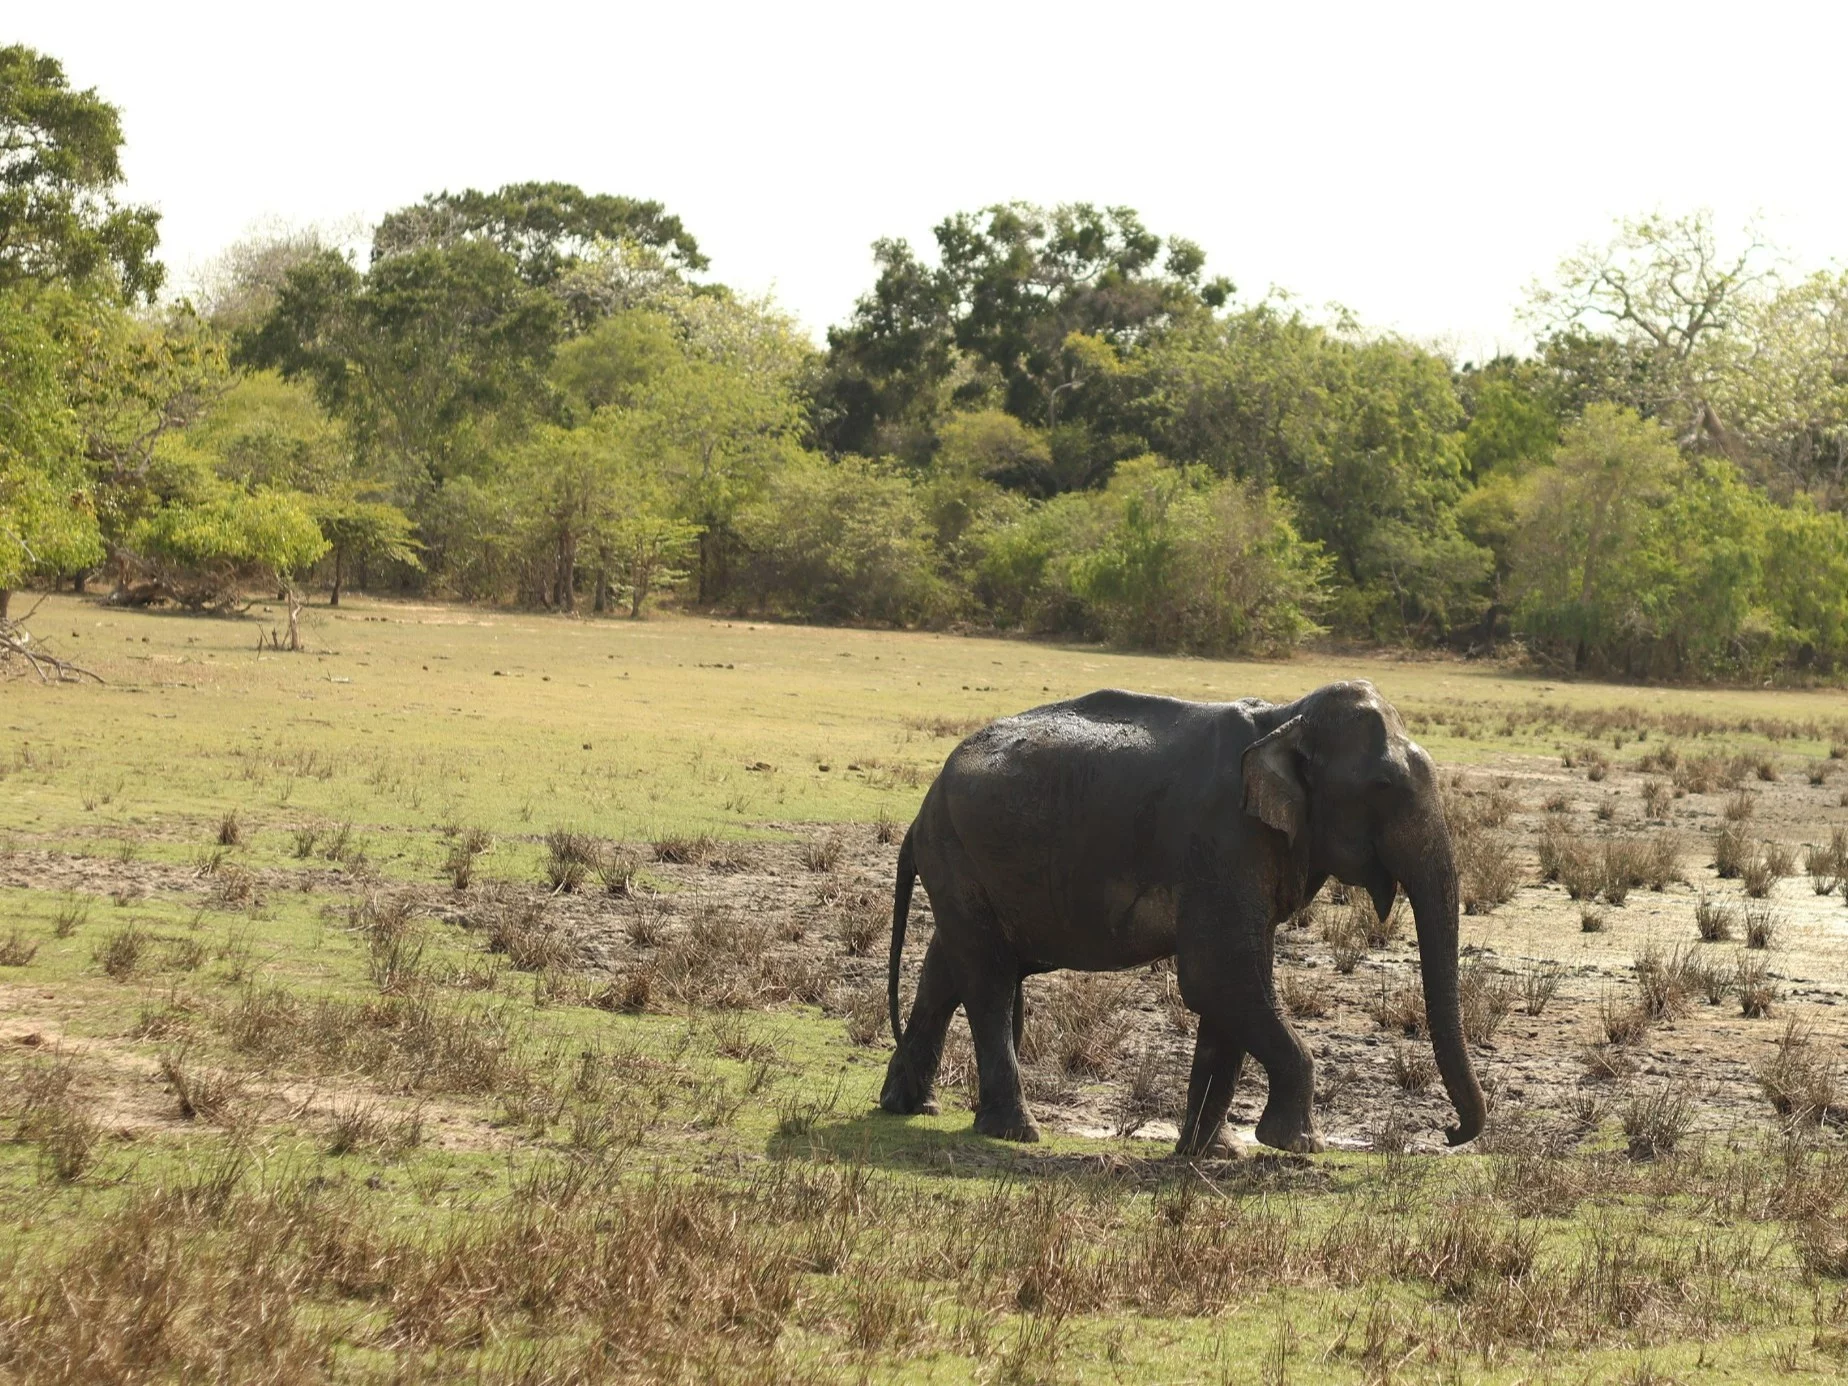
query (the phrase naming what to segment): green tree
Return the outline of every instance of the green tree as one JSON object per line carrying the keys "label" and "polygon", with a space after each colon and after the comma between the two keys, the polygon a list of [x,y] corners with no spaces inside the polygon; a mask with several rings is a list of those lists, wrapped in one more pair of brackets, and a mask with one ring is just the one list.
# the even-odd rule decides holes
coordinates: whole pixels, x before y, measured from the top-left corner
{"label": "green tree", "polygon": [[938,265],[929,267],[901,240],[882,240],[873,247],[879,274],[873,290],[859,301],[850,324],[830,332],[830,369],[819,404],[830,445],[843,451],[876,445],[881,427],[934,405],[965,359],[978,369],[964,374],[949,402],[962,407],[980,406],[989,392],[1013,416],[1042,428],[1085,416],[1087,390],[1109,373],[1116,351],[1142,339],[1173,318],[1217,308],[1233,291],[1223,278],[1202,282],[1204,255],[1193,242],[1157,237],[1130,208],[1069,204],[1047,209],[1011,202],[949,217],[934,228]]}
{"label": "green tree", "polygon": [[27,282],[105,285],[124,301],[153,300],[165,273],[155,256],[159,215],[149,207],[119,205],[115,194],[122,177],[118,153],[123,142],[118,110],[92,91],[71,91],[61,63],[22,45],[0,46],[0,286]]}
{"label": "green tree", "polygon": [[332,568],[329,606],[339,605],[346,574],[351,564],[392,563],[414,568],[421,567],[412,521],[400,508],[375,498],[369,499],[354,488],[310,496],[306,507],[324,539]]}
{"label": "green tree", "polygon": [[309,511],[308,499],[294,493],[266,490],[246,491],[200,472],[186,492],[141,518],[128,538],[134,553],[165,594],[189,608],[229,610],[241,603],[243,589],[253,584],[285,588],[326,553],[329,547]]}
{"label": "green tree", "polygon": [[365,465],[417,496],[459,475],[489,472],[497,456],[550,410],[552,395],[546,374],[564,327],[555,299],[524,282],[513,259],[487,241],[465,240],[446,246],[427,246],[379,261],[363,276],[335,252],[325,252],[289,270],[274,308],[257,329],[240,337],[234,359],[246,368],[277,368],[286,379],[308,381],[324,409],[347,424]]}
{"label": "green tree", "polygon": [[739,511],[738,530],[746,556],[750,589],[760,603],[815,619],[880,621],[900,624],[931,618],[946,599],[935,570],[929,526],[908,476],[851,456],[832,463],[808,455],[771,476],[762,497]]}
{"label": "green tree", "polygon": [[1174,468],[1151,455],[1119,465],[1106,493],[1096,499],[1112,520],[1103,540],[1073,570],[1073,592],[1091,605],[1105,634],[1118,644],[1212,654],[1283,654],[1317,628],[1310,614],[1319,604],[1323,562],[1314,546],[1302,543],[1274,498],[1254,486],[1214,479],[1205,467]]}
{"label": "green tree", "polygon": [[7,617],[11,591],[29,580],[83,568],[102,560],[103,549],[89,476],[83,464],[81,432],[68,405],[61,345],[26,295],[16,289],[0,288],[0,619]]}
{"label": "green tree", "polygon": [[1582,670],[1606,653],[1623,630],[1639,591],[1627,578],[1634,560],[1648,550],[1660,509],[1667,504],[1686,467],[1672,440],[1661,426],[1613,404],[1593,404],[1580,422],[1567,429],[1552,465],[1529,474],[1520,505],[1520,531],[1512,570],[1519,628],[1542,644],[1570,649],[1573,667]]}

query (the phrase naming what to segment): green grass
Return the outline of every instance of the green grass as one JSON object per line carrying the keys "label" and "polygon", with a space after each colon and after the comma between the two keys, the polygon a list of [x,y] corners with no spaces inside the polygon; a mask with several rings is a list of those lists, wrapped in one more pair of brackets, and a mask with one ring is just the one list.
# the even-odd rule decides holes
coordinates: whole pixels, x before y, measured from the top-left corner
{"label": "green grass", "polygon": [[[0,1380],[319,1379],[746,1379],[960,1381],[1762,1380],[1777,1369],[1838,1370],[1848,1339],[1843,1269],[1804,1240],[1848,1210],[1848,1160],[1828,1133],[1802,1148],[1749,1134],[1646,1166],[1624,1160],[1614,1117],[1567,1155],[1261,1157],[1198,1171],[1164,1162],[1152,1143],[1060,1135],[1023,1149],[975,1137],[953,1099],[941,1117],[893,1120],[872,1111],[887,1050],[851,1041],[838,1000],[716,1011],[655,1000],[639,1015],[604,1008],[607,978],[566,968],[520,971],[482,927],[497,891],[535,902],[548,829],[636,842],[679,832],[781,838],[816,824],[907,818],[961,729],[992,715],[1111,683],[1196,697],[1292,696],[1336,676],[1373,677],[1446,764],[1598,744],[1623,757],[1660,742],[1801,763],[1844,738],[1832,694],[1617,689],[1513,677],[1479,666],[1366,658],[1249,664],[1146,658],[1022,643],[685,619],[589,622],[362,601],[308,629],[317,654],[257,656],[251,623],[109,610],[56,598],[34,624],[111,681],[103,688],[0,686],[0,925],[38,947],[0,979]],[[243,1086],[218,1117],[183,1120],[161,1064]],[[444,883],[453,829],[480,826],[495,839],[466,893]],[[73,1178],[55,1168],[59,1140],[89,1142]],[[132,969],[104,966],[127,931],[142,939]],[[235,810],[240,842],[221,847],[220,824]]]}

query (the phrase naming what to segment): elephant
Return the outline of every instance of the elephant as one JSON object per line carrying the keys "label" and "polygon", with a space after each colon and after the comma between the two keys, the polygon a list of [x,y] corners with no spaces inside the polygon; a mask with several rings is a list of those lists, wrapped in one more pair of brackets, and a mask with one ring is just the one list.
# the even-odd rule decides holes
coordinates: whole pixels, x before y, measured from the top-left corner
{"label": "elephant", "polygon": [[[1457,1146],[1481,1134],[1487,1110],[1463,1034],[1459,999],[1457,870],[1433,761],[1369,681],[1329,683],[1290,703],[1193,701],[1107,689],[1003,718],[968,737],[950,754],[903,839],[897,864],[887,995],[895,1045],[879,1102],[891,1114],[937,1113],[933,1088],[948,1024],[958,1004],[966,1010],[977,1057],[979,1093],[973,1129],[1001,1140],[1036,1141],[1040,1133],[1025,1103],[1018,1060],[1025,976],[1061,969],[1118,971],[1173,957],[1182,1000],[1200,1019],[1177,1155],[1193,1157],[1235,1149],[1224,1121],[1247,1054],[1266,1069],[1270,1094],[1255,1134],[1264,1146],[1308,1154],[1325,1148],[1314,1118],[1314,1059],[1281,1010],[1273,983],[1274,929],[1332,878],[1365,889],[1383,918],[1402,886],[1413,906],[1428,1024],[1438,1069],[1458,1121],[1446,1135]],[[914,882],[922,878],[936,919],[907,1024],[900,1028],[899,973]]]}

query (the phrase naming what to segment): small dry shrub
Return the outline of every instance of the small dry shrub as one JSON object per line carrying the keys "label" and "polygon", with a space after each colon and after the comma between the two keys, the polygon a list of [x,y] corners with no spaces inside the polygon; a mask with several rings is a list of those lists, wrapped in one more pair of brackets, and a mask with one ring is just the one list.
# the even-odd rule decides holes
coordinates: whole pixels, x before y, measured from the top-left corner
{"label": "small dry shrub", "polygon": [[1642,881],[1653,892],[1664,892],[1670,884],[1686,880],[1681,866],[1682,840],[1679,834],[1668,831],[1661,831],[1651,835],[1642,842],[1640,866]]}
{"label": "small dry shrub", "polygon": [[205,1069],[192,1066],[184,1050],[162,1053],[159,1061],[162,1074],[175,1096],[182,1119],[221,1123],[229,1120],[234,1106],[244,1095],[248,1080],[242,1075],[222,1070]]}
{"label": "small dry shrub", "polygon": [[1775,880],[1781,880],[1794,874],[1796,868],[1794,851],[1789,844],[1779,841],[1768,841],[1761,844],[1761,854],[1766,869]]}
{"label": "small dry shrub", "polygon": [[1584,901],[1594,900],[1606,884],[1606,872],[1604,855],[1595,844],[1568,834],[1561,834],[1555,845],[1555,862],[1556,878],[1565,889],[1570,899]]}
{"label": "small dry shrub", "polygon": [[1731,995],[1736,984],[1736,968],[1732,961],[1707,960],[1696,956],[1689,965],[1687,976],[1690,984],[1712,1006],[1722,1005]]}
{"label": "small dry shrub", "polygon": [[1460,894],[1465,912],[1474,915],[1486,915],[1513,898],[1520,881],[1520,873],[1509,839],[1499,831],[1485,830],[1470,834],[1457,843]]}
{"label": "small dry shrub", "polygon": [[1617,1047],[1633,1046],[1642,1040],[1653,1023],[1650,1011],[1643,1005],[1621,997],[1607,989],[1600,997],[1599,1010],[1599,1024],[1606,1044]]}
{"label": "small dry shrub", "polygon": [[663,863],[700,866],[707,863],[716,855],[718,848],[717,840],[709,833],[675,834],[655,840],[652,845],[655,860]]}
{"label": "small dry shrub", "polygon": [[901,834],[899,825],[886,808],[881,807],[874,818],[873,828],[875,841],[881,845],[889,845],[899,840]]}
{"label": "small dry shrub", "polygon": [[488,951],[504,954],[515,968],[522,971],[539,972],[568,967],[574,959],[574,951],[558,926],[548,918],[544,904],[507,892],[489,901],[478,920],[486,932]]}
{"label": "small dry shrub", "polygon": [[60,939],[71,937],[88,919],[93,902],[89,897],[68,894],[61,899],[53,919],[53,934]]}
{"label": "small dry shrub", "polygon": [[1755,774],[1760,781],[1767,782],[1777,782],[1780,778],[1780,773],[1774,762],[1768,758],[1761,757],[1757,759],[1753,767]]}
{"label": "small dry shrub", "polygon": [[1605,899],[1614,906],[1623,906],[1630,890],[1646,881],[1648,874],[1648,849],[1641,840],[1610,838],[1603,843],[1601,854],[1602,878],[1600,884]]}
{"label": "small dry shrub", "polygon": [[1629,1158],[1639,1161],[1654,1160],[1675,1150],[1692,1130],[1694,1115],[1691,1099],[1676,1085],[1669,1082],[1653,1094],[1633,1094],[1620,1113]]}
{"label": "small dry shrub", "polygon": [[312,855],[321,832],[319,825],[311,824],[297,827],[291,831],[293,854],[297,859],[307,859]]}
{"label": "small dry shrub", "polygon": [[450,843],[445,859],[444,869],[455,889],[464,891],[471,885],[477,860],[492,848],[493,839],[485,828],[471,827],[457,833]]}
{"label": "small dry shrub", "polygon": [[[1351,907],[1324,916],[1321,923],[1322,937],[1329,947],[1336,971],[1345,974],[1352,973],[1368,951],[1367,926],[1357,915],[1357,911]],[[1364,905],[1368,917],[1372,916],[1371,904]]]}
{"label": "small dry shrub", "polygon": [[1654,943],[1649,943],[1634,960],[1634,970],[1642,1006],[1652,1021],[1670,1019],[1685,1012],[1688,999],[1694,989],[1689,971],[1693,958],[1677,946],[1664,955]]}
{"label": "small dry shrub", "polygon": [[1713,866],[1720,879],[1735,879],[1741,876],[1745,867],[1754,855],[1743,829],[1734,824],[1728,824],[1714,836]]}
{"label": "small dry shrub", "polygon": [[1427,1024],[1424,993],[1421,984],[1416,980],[1394,987],[1389,992],[1383,979],[1378,996],[1369,1007],[1369,1014],[1381,1028],[1401,1033],[1409,1037],[1415,1037],[1425,1033]]}
{"label": "small dry shrub", "polygon": [[1734,986],[1740,1002],[1741,1014],[1748,1018],[1763,1018],[1769,1015],[1779,996],[1779,991],[1770,976],[1769,970],[1764,960],[1741,954],[1737,962]]}
{"label": "small dry shrub", "polygon": [[1066,1074],[1096,1077],[1105,1071],[1129,1030],[1128,1008],[1133,984],[1126,977],[1108,973],[1061,973],[1044,988],[1039,1004],[1033,1005],[1024,1031],[1023,1056],[1028,1063],[1053,1062]]}
{"label": "small dry shrub", "polygon": [[1810,844],[1805,848],[1804,868],[1810,877],[1814,893],[1821,896],[1833,894],[1841,885],[1843,877],[1848,875],[1848,830],[1835,828],[1829,845]]}
{"label": "small dry shrub", "polygon": [[1735,793],[1728,798],[1723,810],[1725,818],[1730,822],[1739,823],[1751,818],[1755,811],[1755,794],[1741,786]]}
{"label": "small dry shrub", "polygon": [[1545,799],[1543,805],[1545,812],[1552,814],[1559,814],[1568,812],[1572,804],[1569,795],[1563,792],[1554,792]]}
{"label": "small dry shrub", "polygon": [[1278,995],[1288,1013],[1298,1019],[1313,1019],[1325,1016],[1331,1008],[1327,983],[1317,973],[1303,969],[1292,968],[1281,971],[1277,984]]}
{"label": "small dry shrub", "polygon": [[1794,1018],[1787,1020],[1783,1035],[1774,1042],[1774,1055],[1755,1070],[1755,1078],[1776,1111],[1795,1125],[1819,1125],[1829,1114],[1837,1099],[1838,1075],[1835,1063],[1814,1044],[1811,1032]]}
{"label": "small dry shrub", "polygon": [[1645,814],[1649,819],[1663,819],[1667,817],[1671,801],[1670,786],[1661,780],[1651,779],[1645,781],[1641,790]]}
{"label": "small dry shrub", "polygon": [[119,981],[128,979],[135,973],[151,941],[150,936],[137,922],[132,920],[111,931],[97,946],[93,958],[107,975]]}
{"label": "small dry shrub", "polygon": [[1580,916],[1581,932],[1596,933],[1604,931],[1607,926],[1607,918],[1604,912],[1591,903],[1581,903]]}
{"label": "small dry shrub", "polygon": [[878,1046],[886,1037],[889,1021],[887,1002],[883,984],[873,987],[861,987],[851,993],[844,1019],[846,1032],[851,1042],[862,1047]]}
{"label": "small dry shrub", "polygon": [[1699,938],[1706,942],[1724,942],[1732,938],[1737,920],[1737,909],[1729,902],[1702,889],[1696,903],[1694,917]]}
{"label": "small dry shrub", "polygon": [[838,914],[835,932],[844,952],[850,956],[866,956],[884,933],[888,923],[889,902],[868,892],[857,892],[853,897],[844,902]]}
{"label": "small dry shrub", "polygon": [[242,841],[242,830],[237,811],[233,809],[223,815],[218,825],[216,839],[219,845],[227,847],[237,847]]}
{"label": "small dry shrub", "polygon": [[1753,949],[1769,949],[1779,928],[1780,916],[1776,909],[1767,904],[1754,902],[1746,905],[1743,912],[1743,921],[1746,946]]}
{"label": "small dry shrub", "polygon": [[599,844],[591,835],[567,829],[553,829],[546,834],[547,857],[544,867],[544,880],[553,893],[570,893],[577,890],[601,856]]}
{"label": "small dry shrub", "polygon": [[1395,896],[1393,903],[1383,917],[1375,912],[1370,895],[1361,892],[1350,906],[1364,935],[1367,946],[1371,949],[1385,948],[1399,941],[1405,933],[1407,908],[1404,896]]}
{"label": "small dry shrub", "polygon": [[1465,1039],[1472,1045],[1483,1046],[1491,1044],[1502,1025],[1515,1008],[1520,988],[1512,977],[1499,973],[1491,973],[1477,956],[1469,960],[1459,969],[1458,982],[1462,1026]]}
{"label": "small dry shrub", "polygon": [[838,865],[844,852],[844,844],[838,835],[832,833],[812,838],[804,843],[801,853],[802,862],[806,869],[814,873],[832,872]]}
{"label": "small dry shrub", "polygon": [[16,926],[4,939],[0,939],[0,967],[23,967],[31,963],[40,945],[38,941],[29,937]]}
{"label": "small dry shrub", "polygon": [[1528,1016],[1539,1016],[1556,995],[1563,981],[1564,969],[1562,965],[1550,962],[1526,972],[1522,979],[1523,1009]]}
{"label": "small dry shrub", "polygon": [[631,853],[611,844],[598,854],[595,870],[607,895],[619,898],[631,897],[635,892],[640,863]]}
{"label": "small dry shrub", "polygon": [[1394,1082],[1403,1091],[1413,1094],[1425,1092],[1438,1074],[1434,1061],[1424,1048],[1396,1042],[1393,1047],[1389,1062],[1390,1070]]}

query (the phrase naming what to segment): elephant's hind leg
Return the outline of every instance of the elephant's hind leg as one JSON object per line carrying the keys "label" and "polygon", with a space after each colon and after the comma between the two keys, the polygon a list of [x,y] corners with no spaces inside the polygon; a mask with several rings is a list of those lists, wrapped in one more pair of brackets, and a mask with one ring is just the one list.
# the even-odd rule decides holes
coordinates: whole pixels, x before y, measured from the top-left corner
{"label": "elephant's hind leg", "polygon": [[879,1105],[886,1111],[902,1115],[921,1114],[935,1115],[939,1109],[932,1093],[948,1025],[959,1002],[959,990],[940,933],[928,945],[909,1021],[889,1063]]}
{"label": "elephant's hind leg", "polygon": [[963,1002],[976,1049],[980,1094],[974,1125],[976,1132],[1002,1139],[1027,1142],[1039,1141],[1040,1131],[1026,1108],[1016,1047],[1022,991],[1017,966],[997,959],[993,965],[985,964],[974,970],[981,974],[965,981]]}

